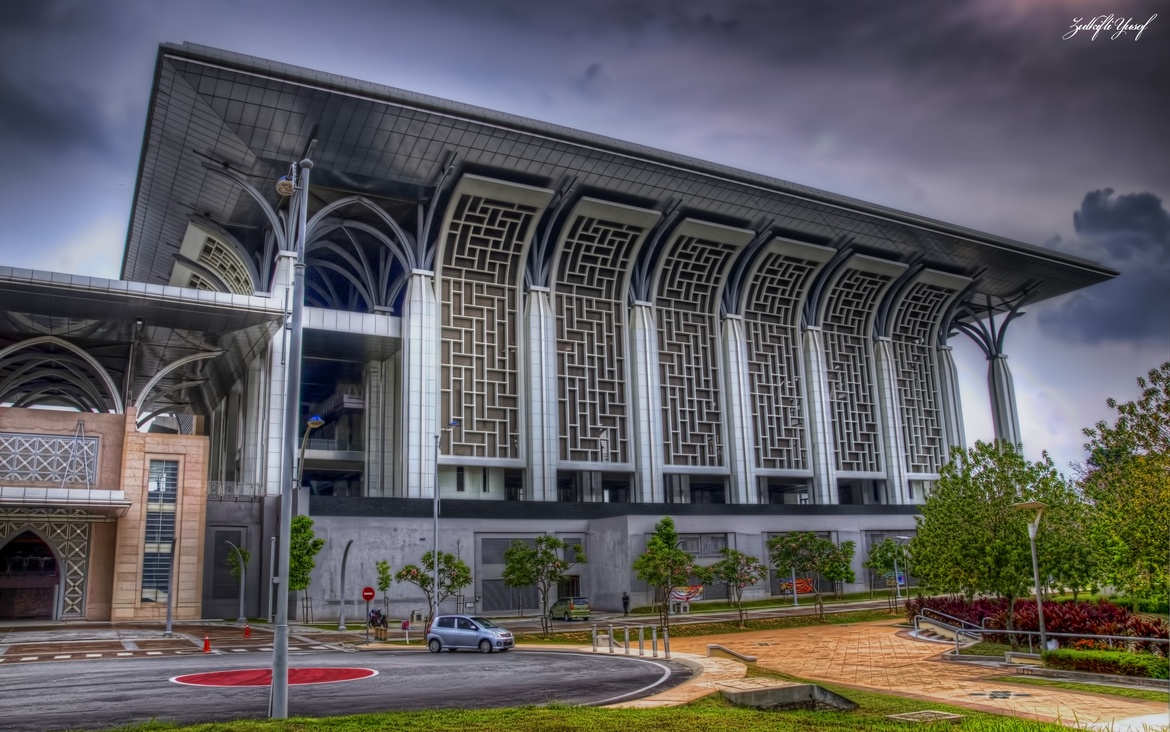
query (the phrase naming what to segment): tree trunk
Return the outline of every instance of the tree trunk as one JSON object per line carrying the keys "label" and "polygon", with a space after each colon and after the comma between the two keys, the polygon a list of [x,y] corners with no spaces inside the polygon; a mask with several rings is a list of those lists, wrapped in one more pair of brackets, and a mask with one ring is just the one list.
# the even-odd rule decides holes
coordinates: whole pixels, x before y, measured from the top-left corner
{"label": "tree trunk", "polygon": [[1077,602],[1078,598],[1079,591],[1077,587],[1073,587],[1072,592],[1074,604]]}
{"label": "tree trunk", "polygon": [[1014,651],[1018,650],[1019,645],[1017,637],[1012,632],[1014,629],[1014,610],[1016,598],[1012,595],[1008,597],[1008,607],[1005,625],[1008,632],[1009,643]]}

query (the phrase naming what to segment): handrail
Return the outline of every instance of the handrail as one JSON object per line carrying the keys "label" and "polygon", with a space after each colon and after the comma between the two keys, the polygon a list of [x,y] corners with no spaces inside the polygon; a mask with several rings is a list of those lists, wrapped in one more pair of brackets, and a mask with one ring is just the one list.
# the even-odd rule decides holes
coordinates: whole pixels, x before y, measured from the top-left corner
{"label": "handrail", "polygon": [[[915,630],[918,630],[918,620],[921,619],[941,626],[956,633],[966,634],[1019,635],[1036,636],[1040,635],[1039,631],[1028,631],[1019,629],[987,628],[973,628],[974,632],[964,628],[957,628],[942,621],[930,618],[920,612],[914,619]],[[1136,642],[1147,642],[1170,643],[1170,638],[1134,636],[1123,636],[1076,633],[1067,633],[1046,631],[1045,635],[1056,637],[1066,637],[1082,639],[1113,640]],[[939,615],[946,615],[937,611],[932,611]]]}
{"label": "handrail", "polygon": [[919,615],[923,615],[928,612],[959,623],[963,626],[968,626],[973,629],[978,630],[983,630],[981,626],[947,614],[932,608],[923,608]]}

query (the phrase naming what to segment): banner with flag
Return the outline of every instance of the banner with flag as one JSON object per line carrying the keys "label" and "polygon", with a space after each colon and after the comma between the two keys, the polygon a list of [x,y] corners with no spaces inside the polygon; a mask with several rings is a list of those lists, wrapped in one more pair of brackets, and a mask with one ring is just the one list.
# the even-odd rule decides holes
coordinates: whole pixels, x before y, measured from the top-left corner
{"label": "banner with flag", "polygon": [[[803,578],[801,578],[796,580],[798,594],[812,594],[814,589],[810,580]],[[783,592],[792,592],[792,581],[788,581],[783,581],[780,586]]]}
{"label": "banner with flag", "polygon": [[671,601],[682,602],[698,601],[703,599],[703,585],[674,587],[671,592]]}

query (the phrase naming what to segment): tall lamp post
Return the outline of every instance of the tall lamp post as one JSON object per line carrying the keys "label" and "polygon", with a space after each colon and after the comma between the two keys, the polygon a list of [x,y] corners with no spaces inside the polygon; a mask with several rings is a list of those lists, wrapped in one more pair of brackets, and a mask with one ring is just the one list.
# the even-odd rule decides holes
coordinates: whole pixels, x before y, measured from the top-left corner
{"label": "tall lamp post", "polygon": [[[293,461],[300,408],[301,367],[305,281],[305,258],[308,198],[312,160],[306,156],[275,184],[277,192],[284,197],[297,193],[292,202],[296,207],[296,259],[294,270],[289,329],[289,341],[282,447],[282,476],[279,533],[279,575],[273,578],[273,584],[278,585],[276,619],[274,631],[272,681],[269,712],[271,718],[284,719],[288,717],[288,664],[289,660],[288,595],[287,581],[290,564],[289,560],[292,514],[293,482]],[[314,146],[310,143],[309,154]]]}
{"label": "tall lamp post", "polygon": [[[897,548],[894,553],[895,595],[895,612],[897,612],[897,604],[900,597],[900,589],[901,583],[900,578],[900,574],[897,560],[898,556]],[[904,546],[904,542],[910,541],[911,537],[905,536],[896,536],[896,547]]]}
{"label": "tall lamp post", "polygon": [[1027,510],[1036,510],[1035,520],[1028,523],[1028,534],[1029,534],[1036,600],[1038,616],[1041,647],[1041,654],[1047,649],[1047,643],[1045,623],[1042,604],[1042,599],[1037,556],[1036,541],[1038,529],[1043,512],[1046,507],[1045,503],[1037,501],[1014,503],[1012,507]]}
{"label": "tall lamp post", "polygon": [[442,436],[454,427],[459,425],[458,421],[453,421],[436,434],[435,472],[433,504],[434,525],[433,530],[434,537],[432,549],[433,567],[432,609],[431,616],[432,623],[438,615],[439,609],[439,556],[438,535],[440,503],[439,462]]}
{"label": "tall lamp post", "polygon": [[[320,416],[314,415],[307,422],[307,427],[300,451],[297,467],[297,473],[294,485],[299,489],[302,484],[305,454],[309,437],[311,431],[324,425],[324,421]],[[277,537],[272,537],[270,555],[270,577],[275,578],[269,585],[269,597],[268,601],[269,623],[275,623],[274,616],[275,611],[273,599],[273,592],[275,588],[277,545]]]}
{"label": "tall lamp post", "polygon": [[236,622],[246,624],[247,620],[245,609],[246,567],[244,556],[240,548],[230,541],[225,541],[236,553],[240,568],[240,573],[239,592],[240,596],[239,607],[239,614]]}

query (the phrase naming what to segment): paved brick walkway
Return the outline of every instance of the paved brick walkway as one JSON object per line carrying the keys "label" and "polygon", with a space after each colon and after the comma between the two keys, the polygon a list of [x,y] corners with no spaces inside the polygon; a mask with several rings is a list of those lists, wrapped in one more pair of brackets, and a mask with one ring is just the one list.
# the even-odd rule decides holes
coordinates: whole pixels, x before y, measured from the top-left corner
{"label": "paved brick walkway", "polygon": [[[746,655],[756,656],[761,666],[802,677],[982,709],[1082,724],[1108,723],[1167,712],[1164,704],[1033,686],[998,683],[986,679],[1011,674],[1005,669],[946,662],[937,658],[947,647],[911,639],[887,621],[838,626],[827,626],[672,639],[672,650],[704,655],[707,643],[719,644]],[[1118,724],[1116,730],[1128,725]]]}

